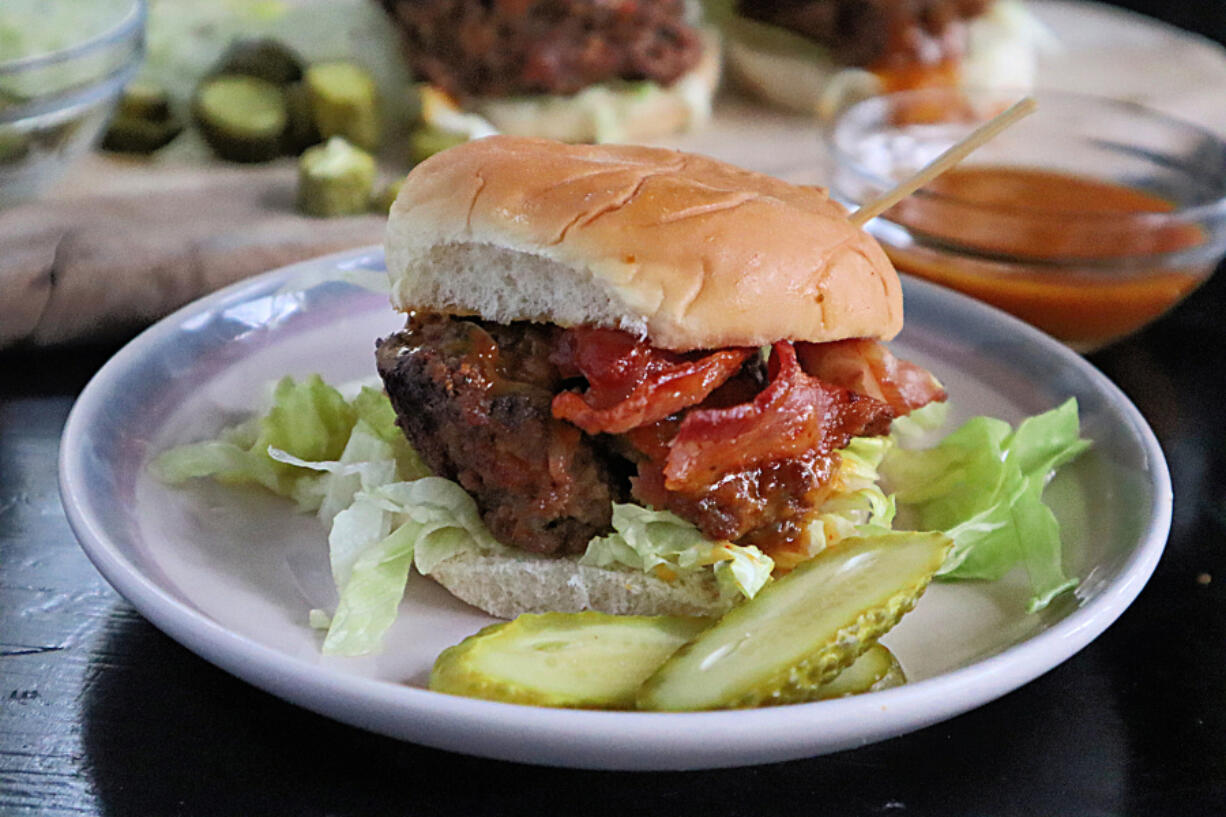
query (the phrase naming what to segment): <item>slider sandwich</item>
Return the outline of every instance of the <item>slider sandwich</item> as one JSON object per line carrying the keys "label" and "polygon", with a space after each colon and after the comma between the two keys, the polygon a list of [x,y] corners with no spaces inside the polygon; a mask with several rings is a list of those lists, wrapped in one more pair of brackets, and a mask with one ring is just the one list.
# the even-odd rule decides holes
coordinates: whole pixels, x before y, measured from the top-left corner
{"label": "slider sandwich", "polygon": [[479,126],[461,119],[461,129],[477,135],[494,132],[578,142],[636,141],[690,129],[707,121],[721,66],[716,35],[699,25],[698,6],[679,0],[496,0],[380,0],[402,35],[406,56],[416,77],[424,83],[422,112],[427,124],[451,131],[457,118],[438,111],[455,106],[478,118]]}
{"label": "slider sandwich", "polygon": [[780,107],[831,117],[844,105],[872,95],[930,87],[958,87],[1026,90],[1034,85],[1039,52],[1056,47],[1053,35],[1026,10],[1020,0],[712,0],[707,6],[723,32],[730,73],[753,93]]}
{"label": "slider sandwich", "polygon": [[546,140],[496,136],[452,147],[411,171],[390,213],[386,248],[392,303],[408,315],[405,329],[378,342],[377,366],[402,430],[434,475],[454,481],[468,493],[494,542],[465,542],[416,566],[460,598],[500,617],[549,610],[597,609],[613,613],[719,614],[751,591],[745,572],[782,574],[886,511],[869,450],[896,418],[946,395],[931,373],[895,357],[882,345],[902,329],[900,281],[884,253],[821,188],[797,186],[700,156],[647,147],[565,145]]}

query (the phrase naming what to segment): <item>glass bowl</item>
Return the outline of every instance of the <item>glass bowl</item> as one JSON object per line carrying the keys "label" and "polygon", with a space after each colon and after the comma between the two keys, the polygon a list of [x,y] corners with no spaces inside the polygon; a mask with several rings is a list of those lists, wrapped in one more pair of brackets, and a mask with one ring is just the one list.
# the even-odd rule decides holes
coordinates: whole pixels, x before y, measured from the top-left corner
{"label": "glass bowl", "polygon": [[134,77],[143,56],[145,1],[137,0],[0,0],[0,208],[33,197],[94,144],[107,122],[123,86]]}
{"label": "glass bowl", "polygon": [[[1137,104],[1070,93],[1038,92],[1038,110],[974,152],[966,161],[867,224],[898,269],[964,292],[1021,317],[1080,351],[1091,351],[1134,332],[1166,312],[1209,277],[1226,250],[1226,144],[1213,133]],[[931,89],[868,98],[844,109],[826,130],[834,195],[853,207],[875,199],[1022,96],[1019,92]]]}

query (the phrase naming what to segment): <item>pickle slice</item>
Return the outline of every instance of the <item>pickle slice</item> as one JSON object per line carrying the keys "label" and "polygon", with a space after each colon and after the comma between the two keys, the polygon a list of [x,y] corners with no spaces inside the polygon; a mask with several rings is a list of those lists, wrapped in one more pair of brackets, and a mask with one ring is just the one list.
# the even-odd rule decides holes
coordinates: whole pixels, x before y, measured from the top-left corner
{"label": "pickle slice", "polygon": [[817,687],[811,700],[823,700],[844,697],[882,690],[905,684],[906,678],[901,666],[892,653],[883,645],[879,643],[873,645],[833,679]]}
{"label": "pickle slice", "polygon": [[283,91],[276,85],[255,77],[240,75],[219,75],[203,81],[197,90],[193,110],[206,140],[217,155],[225,159],[243,162],[257,162],[271,160],[281,154],[282,138],[287,122],[287,109]]}
{"label": "pickle slice", "polygon": [[101,143],[103,150],[115,152],[148,154],[162,147],[174,139],[183,129],[179,120],[172,112],[168,93],[162,86],[146,81],[133,81],[123,89],[115,115],[109,124]]}
{"label": "pickle slice", "polygon": [[299,81],[303,75],[303,60],[292,48],[274,39],[263,37],[244,37],[233,40],[209,73],[213,75],[228,74],[251,76],[282,86]]}
{"label": "pickle slice", "polygon": [[639,708],[665,710],[699,710],[793,703],[812,699],[816,687],[831,680],[895,624],[914,605],[941,564],[951,543],[943,534],[902,532],[863,538],[850,538],[803,564],[724,616],[717,624],[673,655],[644,684],[637,701]]}
{"label": "pickle slice", "polygon": [[361,214],[368,211],[376,173],[376,163],[371,155],[349,144],[342,137],[333,137],[325,143],[308,148],[299,159],[299,178],[297,203],[299,210],[308,215],[326,217]]}
{"label": "pickle slice", "polygon": [[596,612],[524,614],[509,622],[495,624],[445,650],[435,662],[428,687],[434,691],[515,703],[556,707],[616,709],[633,709],[638,687],[668,656],[712,623],[708,619],[664,616],[616,616]]}
{"label": "pickle slice", "polygon": [[409,135],[409,156],[411,163],[417,164],[442,151],[468,141],[467,135],[460,133],[452,132],[426,125],[415,128]]}
{"label": "pickle slice", "polygon": [[146,154],[154,152],[174,139],[183,130],[180,124],[172,119],[159,121],[117,114],[111,121],[101,143],[101,149],[112,152]]}
{"label": "pickle slice", "polygon": [[117,115],[150,121],[164,122],[170,119],[171,113],[169,95],[162,86],[146,81],[138,80],[130,83],[123,88],[117,110]]}
{"label": "pickle slice", "polygon": [[307,69],[304,80],[313,118],[319,133],[324,139],[340,135],[355,145],[369,151],[377,150],[380,139],[380,126],[375,82],[369,72],[354,63],[337,61],[314,64]]}
{"label": "pickle slice", "polygon": [[301,81],[283,87],[287,110],[287,124],[284,135],[284,152],[289,155],[300,155],[305,149],[322,141],[311,110],[311,105],[306,87]]}

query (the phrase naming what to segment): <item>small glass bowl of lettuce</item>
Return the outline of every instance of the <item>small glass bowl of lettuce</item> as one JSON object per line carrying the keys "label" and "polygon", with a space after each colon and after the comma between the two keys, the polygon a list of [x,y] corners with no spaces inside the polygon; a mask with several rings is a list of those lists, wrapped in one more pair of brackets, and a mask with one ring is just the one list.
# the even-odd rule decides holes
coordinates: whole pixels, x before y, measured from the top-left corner
{"label": "small glass bowl of lettuce", "polygon": [[0,208],[34,197],[94,144],[104,128],[125,84],[134,77],[144,53],[145,0],[3,0],[0,4]]}

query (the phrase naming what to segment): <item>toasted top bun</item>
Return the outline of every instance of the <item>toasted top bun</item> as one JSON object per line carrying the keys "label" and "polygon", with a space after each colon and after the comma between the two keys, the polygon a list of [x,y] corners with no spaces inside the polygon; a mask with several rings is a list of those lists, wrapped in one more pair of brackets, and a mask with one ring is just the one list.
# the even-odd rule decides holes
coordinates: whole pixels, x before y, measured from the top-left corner
{"label": "toasted top bun", "polygon": [[818,187],[801,187],[700,156],[656,148],[621,146],[575,146],[542,140],[497,135],[449,149],[420,164],[408,176],[390,212],[385,249],[394,305],[403,310],[422,309],[481,317],[503,323],[516,320],[621,328],[666,349],[682,350],[762,345],[778,340],[828,341],[853,337],[892,338],[902,327],[902,299],[898,277],[877,242],[847,221],[845,209]]}

